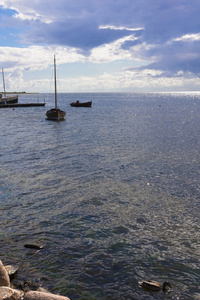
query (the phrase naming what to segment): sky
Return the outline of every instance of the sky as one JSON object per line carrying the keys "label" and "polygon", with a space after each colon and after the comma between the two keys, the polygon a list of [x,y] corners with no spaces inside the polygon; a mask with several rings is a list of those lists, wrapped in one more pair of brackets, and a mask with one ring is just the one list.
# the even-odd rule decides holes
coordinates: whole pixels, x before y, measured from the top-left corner
{"label": "sky", "polygon": [[[200,91],[200,0],[64,0],[0,0],[0,68],[4,69],[6,91],[33,92],[52,92],[53,62],[54,53],[56,56],[57,74],[59,92],[160,92],[183,91]],[[3,82],[0,90],[3,91]]]}

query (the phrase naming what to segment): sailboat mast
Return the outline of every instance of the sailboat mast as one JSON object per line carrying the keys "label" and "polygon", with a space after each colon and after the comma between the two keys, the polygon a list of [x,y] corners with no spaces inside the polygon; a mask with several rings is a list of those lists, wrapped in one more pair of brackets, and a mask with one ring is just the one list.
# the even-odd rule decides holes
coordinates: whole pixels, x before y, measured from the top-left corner
{"label": "sailboat mast", "polygon": [[2,69],[2,73],[3,81],[4,95],[6,97],[5,85],[4,74],[3,67]]}
{"label": "sailboat mast", "polygon": [[54,74],[55,88],[55,107],[57,110],[57,92],[56,77],[56,59],[54,54]]}

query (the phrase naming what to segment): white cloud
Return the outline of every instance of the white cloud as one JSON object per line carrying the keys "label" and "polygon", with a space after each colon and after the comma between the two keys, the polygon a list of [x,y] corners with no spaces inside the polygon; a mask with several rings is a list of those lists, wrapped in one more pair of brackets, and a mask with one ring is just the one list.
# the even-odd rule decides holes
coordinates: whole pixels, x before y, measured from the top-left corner
{"label": "white cloud", "polygon": [[52,58],[55,52],[57,56],[57,64],[64,64],[64,63],[85,61],[84,56],[78,53],[75,49],[67,47],[53,47],[33,46],[29,46],[31,47],[24,48],[4,47],[0,47],[0,65],[12,72],[18,70],[25,70],[29,69],[30,71],[41,70],[49,67],[52,63]]}
{"label": "white cloud", "polygon": [[172,78],[164,77],[157,77],[161,72],[154,70],[145,70],[142,72],[129,72],[129,71],[118,73],[113,74],[105,73],[97,77],[89,77],[84,76],[80,77],[78,81],[75,78],[73,79],[62,80],[61,85],[63,91],[68,92],[73,92],[78,91],[82,92],[93,91],[93,92],[98,91],[129,91],[133,92],[156,91],[166,91],[172,88],[176,90],[181,90],[185,87],[187,87],[187,90],[192,90],[197,89],[198,83],[198,78],[191,78],[185,79],[181,77]]}
{"label": "white cloud", "polygon": [[133,56],[132,51],[122,49],[122,46],[125,42],[130,41],[135,41],[138,39],[133,36],[134,35],[131,35],[124,37],[113,42],[109,44],[105,44],[101,46],[94,48],[91,52],[91,54],[88,59],[89,61],[99,63],[111,62],[111,61],[123,59],[133,59]]}
{"label": "white cloud", "polygon": [[[46,23],[50,23],[52,21],[47,17],[45,15],[38,12],[38,9],[40,7],[40,1],[38,1],[32,2],[31,5],[26,5],[26,2],[22,0],[21,1],[5,0],[0,0],[0,5],[5,9],[11,9],[15,11],[16,13],[13,14],[13,18],[15,18],[22,21],[26,21],[26,20],[30,21],[34,21],[39,20],[42,22]],[[37,7],[37,2],[38,2],[38,8]]]}
{"label": "white cloud", "polygon": [[200,41],[200,33],[195,33],[197,34],[188,34],[184,35],[181,37],[173,39],[172,41],[179,42],[189,42]]}
{"label": "white cloud", "polygon": [[143,28],[135,28],[121,27],[123,26],[119,27],[111,25],[105,25],[103,26],[99,26],[99,29],[104,29],[119,30],[134,31],[140,31],[145,29]]}
{"label": "white cloud", "polygon": [[48,19],[43,16],[40,15],[35,12],[29,12],[25,14],[21,12],[14,14],[14,18],[18,19],[22,21],[28,20],[31,21],[35,21],[39,20],[43,22],[48,24],[51,23],[51,20]]}

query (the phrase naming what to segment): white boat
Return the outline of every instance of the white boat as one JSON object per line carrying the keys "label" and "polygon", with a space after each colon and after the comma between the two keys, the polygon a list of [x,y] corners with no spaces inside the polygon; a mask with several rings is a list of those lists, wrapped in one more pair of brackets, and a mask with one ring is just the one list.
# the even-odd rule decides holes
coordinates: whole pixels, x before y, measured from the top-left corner
{"label": "white boat", "polygon": [[57,107],[57,93],[56,76],[56,63],[55,54],[54,57],[54,73],[55,89],[55,107],[47,111],[46,114],[47,119],[52,120],[57,120],[55,121],[64,120],[65,118],[66,112],[62,110]]}
{"label": "white boat", "polygon": [[4,77],[4,72],[2,67],[2,74],[3,82],[4,94],[0,94],[0,105],[8,104],[17,103],[18,103],[18,95],[8,96],[6,96],[5,82]]}

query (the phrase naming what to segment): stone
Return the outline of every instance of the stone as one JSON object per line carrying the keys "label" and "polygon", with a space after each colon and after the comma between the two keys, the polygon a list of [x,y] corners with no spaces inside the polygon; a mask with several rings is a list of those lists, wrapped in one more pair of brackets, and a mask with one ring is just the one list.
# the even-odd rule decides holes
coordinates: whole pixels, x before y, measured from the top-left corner
{"label": "stone", "polygon": [[5,268],[11,280],[13,278],[18,271],[18,267],[16,266],[10,265],[6,265]]}
{"label": "stone", "polygon": [[52,294],[52,293],[36,291],[30,291],[26,293],[25,292],[24,300],[71,300],[68,297],[57,295]]}
{"label": "stone", "polygon": [[41,245],[31,244],[25,244],[24,247],[26,248],[39,250],[43,250],[44,248],[45,247]]}
{"label": "stone", "polygon": [[8,273],[1,260],[0,261],[0,286],[3,286],[10,287],[10,279]]}
{"label": "stone", "polygon": [[24,293],[21,291],[7,287],[2,286],[1,288],[0,286],[0,299],[11,300],[22,300],[23,298]]}

